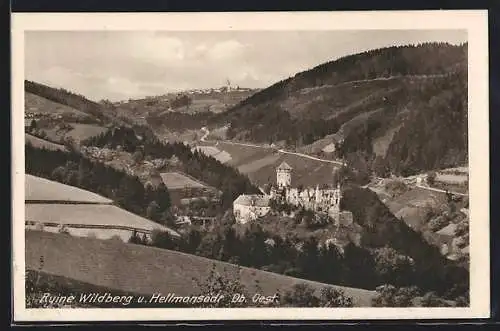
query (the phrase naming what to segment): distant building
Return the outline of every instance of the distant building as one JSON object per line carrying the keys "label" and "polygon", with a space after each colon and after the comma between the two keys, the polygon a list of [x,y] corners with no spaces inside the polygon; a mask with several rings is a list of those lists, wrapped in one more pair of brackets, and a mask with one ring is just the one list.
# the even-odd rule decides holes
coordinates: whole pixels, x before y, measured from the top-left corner
{"label": "distant building", "polygon": [[186,174],[177,172],[165,172],[160,174],[161,178],[166,187],[168,188],[172,205],[176,205],[178,206],[196,201],[201,201],[201,200],[213,203],[217,203],[220,202],[221,192],[215,188],[192,177]]}
{"label": "distant building", "polygon": [[246,195],[242,194],[233,203],[233,211],[236,221],[241,224],[244,224],[266,215],[271,209],[270,204],[270,197],[268,196],[255,194],[251,195]]}

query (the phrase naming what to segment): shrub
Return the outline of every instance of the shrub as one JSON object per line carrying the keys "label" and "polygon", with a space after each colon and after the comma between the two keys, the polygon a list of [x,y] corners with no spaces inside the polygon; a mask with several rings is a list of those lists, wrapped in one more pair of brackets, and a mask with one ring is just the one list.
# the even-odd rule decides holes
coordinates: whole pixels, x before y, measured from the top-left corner
{"label": "shrub", "polygon": [[286,292],[283,298],[283,302],[285,306],[302,307],[318,307],[320,303],[319,298],[314,295],[314,289],[308,285],[303,283],[294,285],[292,289]]}
{"label": "shrub", "polygon": [[341,290],[335,289],[329,287],[325,287],[321,289],[320,300],[320,307],[352,307],[353,305],[352,298],[348,296]]}
{"label": "shrub", "polygon": [[432,219],[428,224],[429,229],[434,232],[439,230],[448,225],[449,223],[448,219],[442,216],[439,216],[439,217]]}
{"label": "shrub", "polygon": [[414,306],[414,299],[418,298],[419,293],[418,288],[414,287],[409,287],[397,288],[392,285],[383,285],[376,288],[377,295],[372,301],[373,306],[378,307],[407,307]]}
{"label": "shrub", "polygon": [[436,293],[432,292],[428,292],[422,297],[421,301],[421,305],[424,307],[448,307],[451,305],[448,303],[443,299],[439,297]]}

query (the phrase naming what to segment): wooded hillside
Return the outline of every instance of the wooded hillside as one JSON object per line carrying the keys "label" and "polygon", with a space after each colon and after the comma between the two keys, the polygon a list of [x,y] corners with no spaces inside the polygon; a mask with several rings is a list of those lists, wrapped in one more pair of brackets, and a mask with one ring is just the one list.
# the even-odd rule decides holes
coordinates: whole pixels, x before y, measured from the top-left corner
{"label": "wooded hillside", "polygon": [[[428,43],[416,46],[402,46],[379,49],[345,57],[326,63],[277,83],[253,95],[228,111],[213,117],[209,122],[214,127],[231,124],[227,134],[229,139],[269,143],[283,142],[288,148],[301,148],[329,135],[336,135],[342,142],[337,157],[347,158],[347,154],[357,154],[362,157],[368,168],[382,174],[389,171],[399,174],[408,174],[430,169],[463,164],[467,159],[467,44],[455,46],[444,43]],[[324,143],[338,142],[333,139]]]}

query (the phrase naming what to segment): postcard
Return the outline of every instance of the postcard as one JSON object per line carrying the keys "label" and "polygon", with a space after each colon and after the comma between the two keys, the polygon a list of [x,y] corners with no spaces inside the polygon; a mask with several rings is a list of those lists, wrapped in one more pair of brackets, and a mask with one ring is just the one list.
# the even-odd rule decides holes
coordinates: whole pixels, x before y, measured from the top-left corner
{"label": "postcard", "polygon": [[13,249],[14,321],[21,322],[130,321],[433,319],[489,317],[489,227],[488,54],[487,11],[440,11],[185,13],[18,13],[12,14]]}

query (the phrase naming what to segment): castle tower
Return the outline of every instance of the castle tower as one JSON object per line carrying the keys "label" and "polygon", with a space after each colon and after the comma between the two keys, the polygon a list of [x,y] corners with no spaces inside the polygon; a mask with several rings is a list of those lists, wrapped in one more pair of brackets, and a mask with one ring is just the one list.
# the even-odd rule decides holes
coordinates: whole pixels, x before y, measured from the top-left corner
{"label": "castle tower", "polygon": [[[336,225],[339,225],[340,219],[340,209],[341,191],[340,182],[336,176],[337,174],[334,168],[333,172],[334,186],[333,193],[331,198],[329,212],[330,216],[334,218]],[[335,186],[335,182],[336,180],[336,184]]]}
{"label": "castle tower", "polygon": [[278,168],[276,169],[276,173],[277,175],[276,180],[278,188],[289,188],[291,185],[291,177],[292,167],[287,164],[286,162],[282,162]]}

